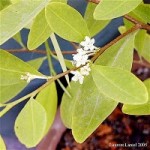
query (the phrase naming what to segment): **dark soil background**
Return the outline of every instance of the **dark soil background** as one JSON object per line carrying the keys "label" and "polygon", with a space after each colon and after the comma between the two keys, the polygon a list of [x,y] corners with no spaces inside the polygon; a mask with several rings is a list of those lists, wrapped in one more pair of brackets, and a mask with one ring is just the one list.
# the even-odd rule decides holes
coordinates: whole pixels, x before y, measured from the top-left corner
{"label": "dark soil background", "polygon": [[[68,129],[63,135],[57,147],[57,150],[150,150],[150,116],[131,116],[122,113],[121,109],[122,105],[120,104],[113,112],[97,129],[84,143],[80,144],[76,142],[75,141],[72,135],[71,130]],[[150,69],[147,68],[141,65],[134,64],[132,70],[132,72],[142,80],[144,80],[150,77]],[[125,144],[123,143],[132,144],[139,143],[143,143],[147,145],[140,147],[141,146],[125,147],[124,146],[116,147],[111,145],[116,144]],[[135,60],[137,60],[139,56],[135,55]]]}

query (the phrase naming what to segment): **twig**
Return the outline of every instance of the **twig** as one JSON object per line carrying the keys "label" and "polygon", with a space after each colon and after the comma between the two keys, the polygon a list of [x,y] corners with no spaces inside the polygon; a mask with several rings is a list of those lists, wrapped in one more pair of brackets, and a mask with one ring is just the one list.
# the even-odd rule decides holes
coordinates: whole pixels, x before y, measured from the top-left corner
{"label": "twig", "polygon": [[101,1],[99,0],[87,0],[85,1],[91,2],[97,4]]}
{"label": "twig", "polygon": [[135,26],[128,30],[124,33],[119,36],[115,39],[109,43],[105,45],[105,46],[100,49],[100,51],[98,51],[92,59],[91,59],[93,63],[105,50],[106,50],[117,42],[124,37],[131,33],[136,31],[136,30],[140,29],[140,26],[139,25],[135,25]]}
{"label": "twig", "polygon": [[134,60],[133,62],[134,64],[138,64],[144,66],[148,68],[150,68],[150,64],[145,62],[141,62],[140,60]]}
{"label": "twig", "polygon": [[71,45],[76,49],[80,48],[78,46],[78,44],[77,46],[74,42],[70,42]]}
{"label": "twig", "polygon": [[140,29],[144,29],[148,31],[150,31],[150,25],[142,23],[141,21],[137,20],[134,18],[128,15],[124,15],[123,17],[129,21],[135,24],[139,24],[137,25],[141,26]]}
{"label": "twig", "polygon": [[[31,53],[35,52],[33,53],[37,53],[41,54],[46,55],[46,51],[44,50],[33,50],[31,51],[27,49],[9,49],[8,52],[13,53],[19,53],[26,52]],[[62,49],[62,54],[67,55],[78,53],[74,50],[68,51],[63,51]],[[56,52],[54,51],[51,52],[56,55]]]}

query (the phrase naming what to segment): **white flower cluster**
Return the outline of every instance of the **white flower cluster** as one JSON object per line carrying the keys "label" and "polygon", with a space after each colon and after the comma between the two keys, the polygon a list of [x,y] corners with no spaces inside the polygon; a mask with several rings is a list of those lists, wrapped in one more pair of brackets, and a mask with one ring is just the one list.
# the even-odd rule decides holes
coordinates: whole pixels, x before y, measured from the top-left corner
{"label": "white flower cluster", "polygon": [[97,47],[94,46],[95,40],[93,39],[91,39],[87,36],[86,35],[84,42],[83,40],[80,44],[81,48],[77,49],[77,54],[73,54],[73,62],[72,62],[74,66],[78,67],[82,65],[84,65],[84,66],[80,68],[80,71],[76,70],[78,71],[71,71],[72,75],[73,73],[74,75],[72,78],[72,80],[76,82],[77,81],[79,81],[80,84],[82,84],[84,80],[84,76],[90,75],[89,74],[89,73],[91,70],[89,65],[90,59],[89,61],[89,57],[95,54]]}

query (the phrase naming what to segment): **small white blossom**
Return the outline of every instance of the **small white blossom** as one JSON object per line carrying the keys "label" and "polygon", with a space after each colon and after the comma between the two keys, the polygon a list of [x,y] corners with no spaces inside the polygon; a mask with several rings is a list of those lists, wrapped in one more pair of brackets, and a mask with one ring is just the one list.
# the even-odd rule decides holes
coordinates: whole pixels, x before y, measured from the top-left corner
{"label": "small white blossom", "polygon": [[84,76],[78,71],[71,71],[72,75],[73,73],[74,75],[72,78],[72,80],[76,82],[79,81],[80,84],[83,84]]}
{"label": "small white blossom", "polygon": [[96,39],[90,39],[87,35],[85,38],[85,41],[83,41],[79,44],[84,47],[82,48],[86,51],[91,50],[89,51],[93,51],[97,48],[94,46],[95,40]]}
{"label": "small white blossom", "polygon": [[53,77],[41,76],[39,76],[31,74],[28,72],[27,71],[26,75],[21,75],[21,79],[20,77],[21,80],[26,80],[28,84],[29,83],[33,80],[36,79],[45,79],[47,80]]}
{"label": "small white blossom", "polygon": [[78,54],[84,55],[87,54],[87,51],[83,50],[84,49],[81,48],[77,49]]}
{"label": "small white blossom", "polygon": [[77,54],[73,54],[73,59],[72,64],[77,67],[81,66],[82,65],[86,65],[82,67],[81,67],[79,71],[71,71],[72,75],[73,73],[74,75],[72,78],[72,80],[76,82],[79,81],[80,84],[82,84],[84,79],[84,75],[85,76],[89,75],[89,73],[91,70],[88,62],[91,61],[88,58],[96,53],[97,46],[96,48],[94,45],[95,41],[94,39],[90,39],[87,35],[85,38],[85,41],[83,41],[80,43],[81,47],[82,48],[77,49]]}
{"label": "small white blossom", "polygon": [[79,53],[75,54],[74,53],[73,58],[74,62],[72,63],[76,65],[76,67],[78,67],[82,65],[85,65],[88,61],[88,55],[84,54],[86,55],[83,55]]}
{"label": "small white blossom", "polygon": [[86,76],[90,74],[88,73],[92,70],[91,69],[89,65],[89,62],[87,65],[83,66],[80,70],[80,72],[81,74]]}

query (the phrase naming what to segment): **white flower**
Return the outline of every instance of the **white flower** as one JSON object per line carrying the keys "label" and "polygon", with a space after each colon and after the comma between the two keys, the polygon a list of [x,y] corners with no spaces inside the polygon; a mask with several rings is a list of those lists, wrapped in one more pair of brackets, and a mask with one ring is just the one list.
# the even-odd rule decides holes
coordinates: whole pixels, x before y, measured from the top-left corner
{"label": "white flower", "polygon": [[85,65],[88,61],[88,55],[84,54],[86,55],[83,55],[79,53],[75,54],[74,53],[73,58],[74,62],[72,63],[76,65],[76,67],[78,67],[82,65]]}
{"label": "white flower", "polygon": [[28,72],[27,71],[26,75],[21,75],[21,79],[20,77],[21,80],[26,80],[28,84],[29,83],[33,80],[36,79],[43,79],[47,80],[53,77],[43,76],[39,76],[31,74]]}
{"label": "white flower", "polygon": [[88,54],[87,53],[87,51],[86,51],[81,48],[80,48],[76,50],[78,51],[77,52],[82,55]]}
{"label": "white flower", "polygon": [[80,84],[83,84],[84,76],[78,71],[71,71],[72,75],[73,73],[74,75],[72,78],[72,80],[76,82],[79,81]]}
{"label": "white flower", "polygon": [[82,48],[86,51],[91,50],[89,51],[93,51],[97,48],[94,46],[95,40],[96,39],[90,39],[87,35],[85,38],[85,41],[83,41],[79,44],[84,47]]}
{"label": "white flower", "polygon": [[87,65],[83,66],[80,70],[80,72],[81,74],[86,76],[90,74],[88,73],[92,70],[91,69],[89,65],[89,62]]}
{"label": "white flower", "polygon": [[80,71],[71,71],[72,75],[73,73],[74,75],[72,78],[72,80],[76,82],[79,81],[80,84],[82,84],[84,80],[84,76],[90,75],[89,74],[89,73],[91,70],[88,62],[91,60],[87,59],[94,54],[95,54],[97,47],[94,46],[95,41],[94,39],[90,39],[87,35],[85,38],[85,41],[83,41],[80,43],[81,47],[82,48],[77,49],[77,54],[73,54],[72,57],[73,55],[73,59],[72,64],[77,67],[84,65],[84,66],[80,68]]}

